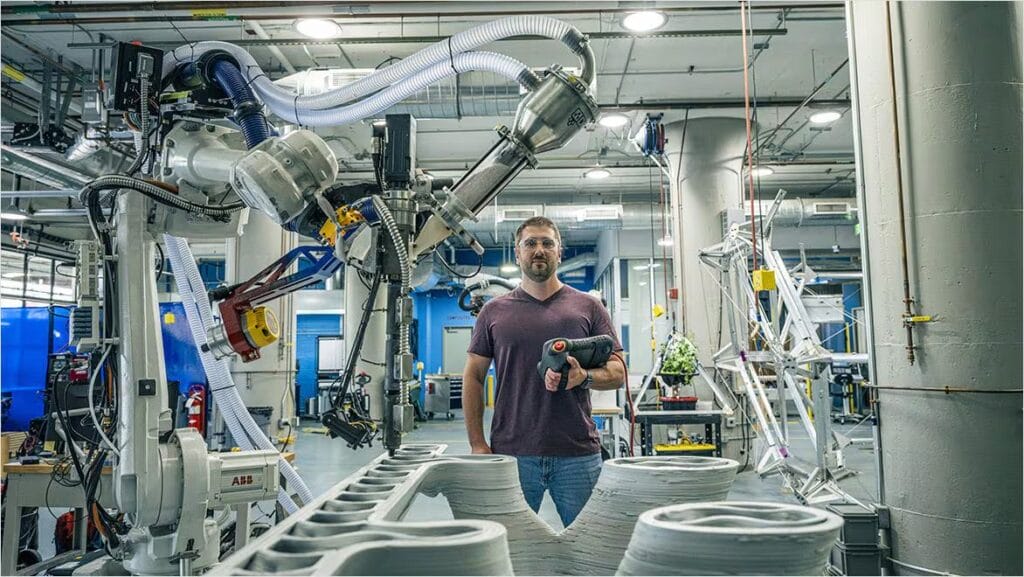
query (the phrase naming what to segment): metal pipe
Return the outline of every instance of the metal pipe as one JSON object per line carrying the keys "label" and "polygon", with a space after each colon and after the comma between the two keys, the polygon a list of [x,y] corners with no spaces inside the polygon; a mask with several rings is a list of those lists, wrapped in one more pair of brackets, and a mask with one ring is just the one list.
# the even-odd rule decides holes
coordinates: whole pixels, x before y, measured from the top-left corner
{"label": "metal pipe", "polygon": [[906,353],[908,361],[912,366],[915,362],[914,337],[913,323],[909,322],[909,318],[913,316],[912,309],[913,300],[910,289],[905,204],[903,184],[903,163],[901,153],[900,129],[897,99],[891,15],[892,8],[891,3],[886,0],[886,31],[888,66],[893,126],[896,177],[895,181],[897,192],[899,227],[904,310],[904,322],[906,337]]}
{"label": "metal pipe", "polygon": [[[319,40],[307,38],[273,38],[261,36],[257,38],[244,38],[230,41],[233,44],[244,47],[270,47],[272,52],[279,47],[367,45],[388,44],[431,44],[445,40],[448,36],[384,36],[346,37],[329,40]],[[676,30],[658,31],[642,34],[626,32],[593,32],[585,34],[592,40],[613,40],[662,39],[705,37],[720,37],[739,36],[741,31],[732,29],[706,29],[704,30]],[[750,31],[755,35],[762,36],[783,36],[788,34],[787,29],[758,29]],[[147,42],[147,46],[176,48],[181,45],[182,41]],[[67,48],[76,49],[95,48],[95,43],[69,43]],[[500,38],[497,42],[521,41],[537,37]],[[259,25],[252,20],[249,25]],[[289,73],[294,73],[295,69],[290,69]]]}
{"label": "metal pipe", "polygon": [[[598,104],[600,110],[641,111],[703,109],[743,109],[745,104],[743,98],[731,99],[718,98],[716,99],[698,99],[648,100],[642,99],[635,103],[616,105],[612,103]],[[807,103],[807,97],[776,97],[758,98],[758,108],[773,107],[798,107],[787,119],[788,120]],[[818,100],[816,104],[831,106],[849,106],[850,101],[846,99]]]}
{"label": "metal pipe", "polygon": [[[210,16],[194,13],[194,4],[186,2],[142,2],[131,4],[112,3],[105,5],[77,4],[68,5],[66,10],[61,10],[65,5],[44,7],[42,11],[71,16],[62,18],[40,18],[34,15],[23,18],[5,18],[5,23],[18,26],[31,25],[92,24],[130,22],[167,22],[169,18],[180,21],[209,22]],[[344,13],[344,18],[353,20],[364,19],[404,18],[411,16],[447,17],[493,17],[524,14],[524,10],[485,10],[440,12],[429,5],[421,11],[410,10],[411,3],[404,3],[402,11],[384,12],[359,12],[351,11]],[[263,20],[290,20],[298,18],[323,17],[338,17],[337,2],[302,2],[303,6],[330,6],[328,10],[309,10],[297,13],[245,13],[233,14],[248,21]],[[594,8],[531,8],[529,13],[553,15],[619,14],[637,10],[632,5],[619,7],[613,6]],[[785,10],[791,12],[798,10],[815,12],[836,10],[838,5],[830,3],[793,6],[785,4],[763,4],[757,6],[757,10],[767,12]],[[660,7],[661,12],[685,14],[708,12],[729,13],[738,10],[734,5],[715,6]],[[76,17],[78,13],[121,12],[140,12],[144,11],[186,11],[190,13],[177,15]],[[234,12],[267,7],[266,2],[233,2],[229,9]],[[4,7],[2,14],[18,14],[13,7]],[[501,3],[492,3],[493,7]]]}
{"label": "metal pipe", "polygon": [[[195,2],[102,2],[83,4],[57,5],[41,5],[32,13],[43,12],[73,15],[87,13],[142,11],[158,12],[194,10]],[[511,10],[439,11],[433,6],[421,10],[386,13],[370,11],[371,6],[367,6],[365,11],[350,10],[344,17],[354,19],[396,17],[415,15],[444,16],[478,16],[524,14],[523,10]],[[618,14],[635,11],[635,6],[615,6],[592,8],[566,7],[574,4],[564,2],[560,4],[552,3],[555,7],[531,9],[531,13],[556,14]],[[823,2],[815,4],[788,5],[784,4],[759,4],[758,9],[765,12],[783,10],[808,12],[833,11],[837,10],[836,4]],[[734,6],[676,6],[659,8],[661,12],[674,13],[723,12],[736,11]],[[303,0],[302,5],[312,7],[329,7],[333,10],[317,13],[306,13],[307,17],[322,15],[337,15],[337,2],[330,0]],[[255,1],[236,0],[230,4],[232,9],[242,10],[268,7],[267,3],[261,0]],[[15,7],[4,7],[1,14],[18,14],[19,10]],[[388,3],[408,9],[412,3]],[[246,14],[246,18],[258,16]],[[285,16],[275,15],[280,20]]]}
{"label": "metal pipe", "polygon": [[25,190],[21,191],[11,191],[3,193],[5,198],[26,198],[30,199],[39,198],[54,198],[77,197],[80,191],[77,189],[64,188],[66,189]]}

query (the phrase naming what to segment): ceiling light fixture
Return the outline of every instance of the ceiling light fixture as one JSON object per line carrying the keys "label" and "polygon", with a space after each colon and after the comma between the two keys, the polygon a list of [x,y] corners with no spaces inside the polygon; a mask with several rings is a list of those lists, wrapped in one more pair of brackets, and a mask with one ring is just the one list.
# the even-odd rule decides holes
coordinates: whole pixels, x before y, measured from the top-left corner
{"label": "ceiling light fixture", "polygon": [[631,31],[638,32],[648,32],[660,28],[666,23],[667,19],[666,14],[656,11],[641,11],[628,14],[622,19],[622,26]]}
{"label": "ceiling light fixture", "polygon": [[325,39],[336,38],[340,36],[342,31],[341,27],[333,19],[317,18],[298,19],[294,25],[296,31],[305,36],[316,39]]}
{"label": "ceiling light fixture", "polygon": [[500,267],[500,272],[507,274],[511,273],[515,273],[519,271],[518,265],[511,263],[506,263]]}
{"label": "ceiling light fixture", "polygon": [[583,173],[584,178],[594,180],[599,180],[607,178],[611,176],[611,172],[607,169],[599,165],[588,170]]}
{"label": "ceiling light fixture", "polygon": [[609,128],[616,128],[624,126],[630,122],[630,118],[626,114],[615,112],[601,115],[598,121],[600,125]]}
{"label": "ceiling light fixture", "polygon": [[809,119],[811,123],[818,124],[827,124],[835,121],[841,118],[843,116],[839,111],[827,110],[812,114]]}
{"label": "ceiling light fixture", "polygon": [[772,168],[765,166],[756,166],[751,170],[751,174],[756,177],[768,176],[774,174],[774,170]]}
{"label": "ceiling light fixture", "polygon": [[23,212],[17,209],[7,209],[0,212],[0,219],[4,220],[21,221],[27,220],[29,216]]}
{"label": "ceiling light fixture", "polygon": [[674,245],[673,240],[670,235],[665,235],[664,237],[660,238],[657,242],[658,246],[667,247]]}

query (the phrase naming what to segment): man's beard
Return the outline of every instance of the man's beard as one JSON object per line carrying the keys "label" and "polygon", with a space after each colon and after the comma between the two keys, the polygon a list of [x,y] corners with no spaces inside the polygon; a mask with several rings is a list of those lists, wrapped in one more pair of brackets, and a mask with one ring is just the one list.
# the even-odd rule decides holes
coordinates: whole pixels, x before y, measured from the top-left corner
{"label": "man's beard", "polygon": [[[555,267],[551,261],[544,259],[538,259],[529,261],[522,270],[530,280],[540,283],[545,282],[550,279],[555,272]],[[546,266],[534,266],[542,263]]]}

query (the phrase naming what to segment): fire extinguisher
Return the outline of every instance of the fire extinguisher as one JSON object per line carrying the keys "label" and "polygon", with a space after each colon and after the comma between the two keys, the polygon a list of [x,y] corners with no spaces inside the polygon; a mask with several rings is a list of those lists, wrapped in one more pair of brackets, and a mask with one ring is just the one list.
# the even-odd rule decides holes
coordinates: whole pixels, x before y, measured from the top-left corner
{"label": "fire extinguisher", "polygon": [[185,405],[187,412],[187,422],[186,426],[194,428],[205,438],[206,413],[206,388],[201,384],[193,384],[189,389]]}

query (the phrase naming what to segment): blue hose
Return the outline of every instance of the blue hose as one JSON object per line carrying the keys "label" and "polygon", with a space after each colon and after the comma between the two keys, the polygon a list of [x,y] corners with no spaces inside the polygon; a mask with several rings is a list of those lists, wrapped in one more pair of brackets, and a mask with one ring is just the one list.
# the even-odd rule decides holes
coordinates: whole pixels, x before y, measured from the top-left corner
{"label": "blue hose", "polygon": [[238,68],[231,61],[220,59],[213,62],[213,76],[217,84],[231,100],[235,108],[235,120],[243,134],[247,148],[251,149],[263,141],[270,137],[270,128],[262,111],[260,104]]}

